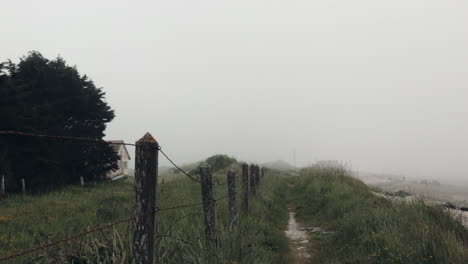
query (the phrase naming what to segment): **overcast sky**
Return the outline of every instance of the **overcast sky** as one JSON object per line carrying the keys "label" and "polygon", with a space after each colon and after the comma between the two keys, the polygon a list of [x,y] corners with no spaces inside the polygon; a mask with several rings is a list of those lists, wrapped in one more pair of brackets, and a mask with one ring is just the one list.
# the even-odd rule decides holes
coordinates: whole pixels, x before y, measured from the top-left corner
{"label": "overcast sky", "polygon": [[79,71],[91,77],[106,93],[108,102],[116,112],[116,118],[107,128],[107,139],[123,139],[129,142],[137,141],[147,130],[154,135],[168,154],[181,163],[199,160],[215,153],[226,153],[242,160],[261,162],[280,159],[292,162],[294,148],[297,153],[297,164],[304,165],[321,159],[336,159],[351,163],[355,169],[451,180],[468,179],[468,0],[295,0],[177,1],[86,1],[16,0],[1,2],[0,60],[16,60],[31,50],[37,50],[50,59],[60,54],[70,65],[77,65]]}

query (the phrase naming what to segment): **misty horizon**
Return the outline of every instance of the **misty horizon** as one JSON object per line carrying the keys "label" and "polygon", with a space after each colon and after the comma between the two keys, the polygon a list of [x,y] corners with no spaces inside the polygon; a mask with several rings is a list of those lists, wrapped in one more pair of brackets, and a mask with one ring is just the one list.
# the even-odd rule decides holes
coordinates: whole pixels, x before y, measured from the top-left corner
{"label": "misty horizon", "polygon": [[[139,2],[119,1],[82,1],[78,4],[47,0],[29,3],[26,10],[23,1],[5,3],[4,26],[1,30],[5,39],[1,45],[1,61],[12,60],[16,62],[29,51],[37,50],[50,60],[59,55],[89,77],[106,92],[106,99],[117,115],[106,130],[106,139],[117,139],[132,143],[149,131],[158,141],[164,150],[178,163],[188,163],[201,160],[214,154],[225,154],[244,161],[261,163],[283,159],[292,165],[295,151],[297,166],[303,166],[321,160],[338,160],[351,165],[354,170],[440,180],[444,182],[468,182],[468,31],[468,2],[456,0],[443,1],[401,0],[383,3],[369,0],[355,1],[242,1],[230,2],[204,1]],[[160,165],[170,165],[161,156]],[[134,149],[129,147],[132,158]]]}

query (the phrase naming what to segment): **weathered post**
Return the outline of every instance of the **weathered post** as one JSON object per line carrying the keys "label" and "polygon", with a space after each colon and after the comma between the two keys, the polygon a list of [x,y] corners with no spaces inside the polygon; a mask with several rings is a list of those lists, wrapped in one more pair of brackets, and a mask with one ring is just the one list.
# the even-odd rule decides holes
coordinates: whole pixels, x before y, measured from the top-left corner
{"label": "weathered post", "polygon": [[230,227],[231,229],[237,225],[237,214],[236,195],[236,191],[235,178],[236,172],[233,170],[229,170],[227,174],[228,192],[229,201],[228,201],[230,216]]}
{"label": "weathered post", "polygon": [[248,213],[249,201],[248,202],[249,192],[248,188],[249,184],[249,168],[248,164],[243,164],[242,167],[242,202],[241,207],[242,205],[242,210],[244,213]]}
{"label": "weathered post", "polygon": [[158,154],[159,146],[157,141],[148,132],[142,138],[136,142],[135,165],[135,194],[134,217],[133,251],[134,257],[134,264],[152,264],[157,262],[154,254],[154,239],[156,231],[155,227],[156,189],[158,173]]}
{"label": "weathered post", "polygon": [[5,177],[3,174],[1,178],[0,194],[0,195],[4,195],[6,191],[5,188],[6,190],[5,185]]}
{"label": "weathered post", "polygon": [[216,218],[215,201],[213,195],[213,184],[211,167],[204,165],[200,167],[202,197],[204,214],[205,226],[206,241],[209,246],[217,246],[218,242],[218,237],[216,229]]}
{"label": "weathered post", "polygon": [[80,184],[83,188],[84,184],[84,180],[83,176],[80,176]]}
{"label": "weathered post", "polygon": [[256,165],[252,164],[250,166],[250,192],[251,196],[256,196],[256,183],[255,170],[255,166]]}
{"label": "weathered post", "polygon": [[257,164],[255,167],[255,176],[256,184],[257,192],[260,184],[260,168]]}
{"label": "weathered post", "polygon": [[266,169],[267,168],[263,167],[261,169],[261,178],[265,177],[266,173]]}
{"label": "weathered post", "polygon": [[25,194],[26,192],[26,188],[25,179],[23,178],[21,179],[22,193]]}

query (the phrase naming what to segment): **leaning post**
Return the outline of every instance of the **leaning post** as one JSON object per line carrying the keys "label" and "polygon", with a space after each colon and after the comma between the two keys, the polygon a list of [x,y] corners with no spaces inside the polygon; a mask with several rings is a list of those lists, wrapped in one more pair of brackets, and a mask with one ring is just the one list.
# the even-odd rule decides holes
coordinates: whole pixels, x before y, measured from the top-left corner
{"label": "leaning post", "polygon": [[135,185],[134,183],[135,193],[134,217],[133,226],[134,230],[133,239],[133,244],[134,264],[151,264],[156,263],[156,258],[154,254],[154,240],[156,233],[155,221],[156,199],[156,189],[158,173],[158,156],[159,144],[148,132],[141,139],[136,142],[135,161]]}
{"label": "leaning post", "polygon": [[236,187],[235,180],[236,172],[233,170],[229,170],[227,174],[228,192],[228,196],[229,200],[228,203],[230,215],[230,228],[233,229],[237,224],[237,215],[236,194]]}
{"label": "leaning post", "polygon": [[243,164],[242,167],[242,205],[241,203],[242,210],[244,213],[248,213],[249,201],[249,176],[249,168],[248,164]]}
{"label": "leaning post", "polygon": [[215,202],[213,194],[213,184],[211,166],[204,165],[200,167],[202,197],[204,214],[205,225],[205,229],[206,241],[208,245],[216,247],[218,243],[218,236],[216,228],[216,217]]}

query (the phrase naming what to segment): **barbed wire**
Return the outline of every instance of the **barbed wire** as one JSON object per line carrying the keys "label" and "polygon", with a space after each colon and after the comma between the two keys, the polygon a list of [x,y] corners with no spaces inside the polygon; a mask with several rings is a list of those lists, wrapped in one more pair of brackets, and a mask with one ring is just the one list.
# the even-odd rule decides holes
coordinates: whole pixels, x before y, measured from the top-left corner
{"label": "barbed wire", "polygon": [[0,262],[3,261],[19,257],[30,253],[48,248],[53,246],[59,244],[76,239],[95,232],[106,229],[125,222],[132,220],[132,218],[128,218],[123,220],[122,220],[108,224],[108,225],[95,228],[68,238],[66,238],[59,240],[46,244],[26,250],[19,252],[13,254],[5,257],[0,258]]}
{"label": "barbed wire", "polygon": [[[203,203],[193,203],[195,204],[190,204],[177,206],[165,208],[156,208],[156,212],[161,211],[171,210],[184,208],[198,206],[203,205]],[[229,196],[225,196],[215,199],[213,199],[215,203],[216,202],[225,199],[229,198]]]}
{"label": "barbed wire", "polygon": [[24,132],[14,131],[0,131],[0,134],[18,135],[23,136],[40,137],[45,138],[64,139],[71,140],[75,140],[91,142],[104,143],[116,145],[122,145],[135,146],[135,144],[128,143],[122,142],[118,142],[106,141],[102,139],[87,138],[83,137],[67,136],[58,136],[42,134],[37,134]]}
{"label": "barbed wire", "polygon": [[[70,237],[62,239],[39,246],[15,253],[5,257],[0,257],[0,262],[16,258],[27,254],[46,249],[53,246],[73,240],[83,237],[87,235],[113,227],[117,225],[131,221],[134,217],[132,217],[110,223],[109,225],[99,226],[94,228]],[[73,140],[102,143],[118,145],[136,146],[133,144],[122,142],[118,142],[106,141],[102,139],[98,139],[70,136],[58,136],[15,131],[0,131],[0,134],[9,135],[14,135],[36,137],[59,139]],[[191,175],[179,166],[159,147],[158,149],[169,162],[177,169],[190,179],[201,184],[201,181],[196,179]],[[157,208],[153,213],[164,211],[174,210],[204,205],[201,203],[194,203],[192,204],[187,204],[164,208]],[[216,202],[230,197],[228,196],[212,199]],[[220,183],[217,178],[213,178],[218,185],[225,185]]]}
{"label": "barbed wire", "polygon": [[[59,139],[75,140],[91,142],[104,143],[115,145],[137,146],[131,143],[120,142],[106,141],[102,139],[87,138],[83,137],[67,136],[60,136],[41,134],[37,134],[25,132],[15,131],[0,131],[0,134],[15,135],[37,137]],[[186,176],[195,182],[202,183],[179,166],[162,150],[160,145],[158,149],[163,155],[175,168],[181,172]],[[215,176],[214,181],[219,185],[226,185],[219,182],[219,181]]]}
{"label": "barbed wire", "polygon": [[[131,221],[134,217],[130,217],[125,219],[114,222],[104,226],[99,226],[87,231],[83,232],[71,237],[66,238],[52,242],[39,246],[12,254],[8,256],[0,258],[0,262],[15,258],[44,249],[79,238],[90,234],[110,228],[123,223]],[[165,211],[185,208],[199,206],[204,204],[202,203],[196,203],[192,204],[188,204],[171,207],[163,208],[158,208],[152,213],[157,213],[161,211]],[[228,196],[224,196],[214,200],[215,202],[221,200],[228,198]]]}
{"label": "barbed wire", "polygon": [[226,183],[222,183],[217,179],[219,178],[213,177],[214,181],[217,185],[226,185]]}
{"label": "barbed wire", "polygon": [[[184,170],[179,166],[170,158],[168,156],[161,148],[159,145],[159,150],[163,155],[175,168],[181,172],[186,176],[192,180],[196,182],[201,183],[201,181],[194,178],[194,177]],[[226,185],[226,183],[221,183],[218,178],[214,177],[213,178],[214,182],[218,185]]]}
{"label": "barbed wire", "polygon": [[193,203],[195,204],[190,204],[177,206],[165,208],[156,208],[156,212],[163,211],[179,209],[185,208],[199,206],[204,204],[202,203]]}
{"label": "barbed wire", "polygon": [[186,176],[190,178],[192,180],[196,182],[200,183],[200,181],[196,179],[184,170],[179,166],[173,162],[171,158],[162,150],[162,149],[160,145],[159,150],[163,155],[172,165]]}

